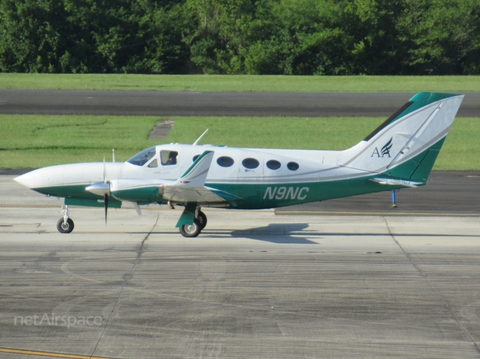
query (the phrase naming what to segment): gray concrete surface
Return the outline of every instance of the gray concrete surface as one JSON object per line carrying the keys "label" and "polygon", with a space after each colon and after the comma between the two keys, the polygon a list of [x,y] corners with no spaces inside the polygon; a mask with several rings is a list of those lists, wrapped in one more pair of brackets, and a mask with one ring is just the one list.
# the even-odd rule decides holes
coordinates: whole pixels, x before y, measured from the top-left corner
{"label": "gray concrete surface", "polygon": [[[388,117],[408,101],[414,93],[262,93],[247,92],[249,93],[181,92],[142,91],[74,91],[52,90],[18,90],[0,89],[0,114],[67,114],[124,115],[183,116],[383,116]],[[480,93],[467,93],[458,114],[465,117],[480,117]]]}
{"label": "gray concrete surface", "polygon": [[[275,215],[274,211],[245,211],[206,210],[209,225],[197,239],[187,239],[180,236],[174,226],[181,211],[147,209],[140,218],[130,209],[110,210],[108,227],[104,225],[102,210],[75,208],[71,214],[77,227],[71,235],[56,233],[57,201],[36,195],[14,183],[2,182],[0,188],[0,279],[0,358],[43,358],[56,353],[61,358],[385,358],[480,358],[480,226],[478,217],[362,216]],[[13,193],[16,200],[9,206],[3,201]]]}

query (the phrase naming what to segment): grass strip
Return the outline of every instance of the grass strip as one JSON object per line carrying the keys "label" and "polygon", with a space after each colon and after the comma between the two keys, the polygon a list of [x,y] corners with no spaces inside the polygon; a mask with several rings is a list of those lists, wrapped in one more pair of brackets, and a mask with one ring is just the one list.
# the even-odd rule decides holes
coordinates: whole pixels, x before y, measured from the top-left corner
{"label": "grass strip", "polygon": [[269,75],[146,75],[124,74],[26,74],[0,73],[0,88],[9,89],[100,90],[136,90],[169,91],[231,92],[413,92],[430,91],[460,93],[480,91],[480,76],[291,76]]}
{"label": "grass strip", "polygon": [[[206,128],[211,129],[202,140],[202,144],[226,145],[231,147],[312,149],[341,150],[352,146],[360,141],[382,122],[385,118],[351,117],[338,117],[324,118],[270,117],[255,118],[239,117],[175,117],[168,118],[137,116],[70,116],[0,115],[0,168],[35,168],[64,163],[85,162],[111,160],[112,149],[115,149],[116,161],[124,161],[142,149],[161,143],[193,143]],[[480,161],[477,156],[480,151],[480,120],[476,118],[457,118],[454,123],[434,168],[438,170],[480,170]],[[159,120],[174,120],[175,123],[169,135],[164,140],[148,140],[148,135]]]}

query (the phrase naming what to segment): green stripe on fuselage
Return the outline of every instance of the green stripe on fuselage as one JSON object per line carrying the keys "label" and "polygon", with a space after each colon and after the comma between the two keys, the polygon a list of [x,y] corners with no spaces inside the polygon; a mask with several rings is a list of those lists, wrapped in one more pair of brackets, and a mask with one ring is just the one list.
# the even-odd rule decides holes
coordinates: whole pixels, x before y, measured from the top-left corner
{"label": "green stripe on fuselage", "polygon": [[[78,185],[70,185],[49,187],[35,188],[34,190],[39,193],[51,196],[69,198],[78,198],[90,200],[97,200],[102,198],[84,189],[90,184],[80,184]],[[117,197],[127,201],[138,202],[157,202],[162,199],[158,193],[158,187],[146,187],[112,192],[113,197]]]}
{"label": "green stripe on fuselage", "polygon": [[134,202],[147,202],[152,203],[161,202],[163,199],[159,194],[157,186],[150,186],[148,187],[144,187],[132,189],[123,190],[119,191],[113,191],[112,194],[115,197],[121,200],[129,201]]}
{"label": "green stripe on fuselage", "polygon": [[251,209],[274,208],[300,204],[350,196],[389,190],[402,187],[388,186],[369,181],[376,176],[365,176],[365,177],[335,181],[296,183],[260,184],[208,184],[206,185],[241,197],[245,200],[232,205],[233,208],[244,209]]}
{"label": "green stripe on fuselage", "polygon": [[37,188],[33,188],[31,189],[39,193],[51,196],[60,197],[71,197],[89,199],[98,199],[102,197],[85,190],[86,187],[91,184],[77,184],[75,185],[68,185],[47,187]]}

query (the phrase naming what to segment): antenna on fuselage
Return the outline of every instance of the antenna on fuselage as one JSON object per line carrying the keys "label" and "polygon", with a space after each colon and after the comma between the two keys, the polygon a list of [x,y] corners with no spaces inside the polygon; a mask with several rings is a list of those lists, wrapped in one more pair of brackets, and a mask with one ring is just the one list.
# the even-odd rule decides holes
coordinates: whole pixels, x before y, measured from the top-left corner
{"label": "antenna on fuselage", "polygon": [[202,138],[208,131],[209,129],[207,128],[201,135],[193,144],[195,147],[198,143]]}

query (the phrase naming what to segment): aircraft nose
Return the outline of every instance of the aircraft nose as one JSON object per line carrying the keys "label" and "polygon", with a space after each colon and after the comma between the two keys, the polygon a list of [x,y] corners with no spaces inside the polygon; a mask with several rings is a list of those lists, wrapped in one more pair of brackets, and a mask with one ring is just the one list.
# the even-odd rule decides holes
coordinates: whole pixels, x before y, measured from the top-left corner
{"label": "aircraft nose", "polygon": [[17,182],[31,189],[36,190],[41,188],[59,185],[63,183],[64,174],[64,170],[63,166],[54,166],[50,167],[46,167],[37,169],[15,178],[13,179]]}
{"label": "aircraft nose", "polygon": [[19,183],[28,188],[34,188],[35,186],[36,173],[34,173],[38,170],[34,170],[34,171],[29,172],[22,175],[14,178],[14,180],[18,183]]}

